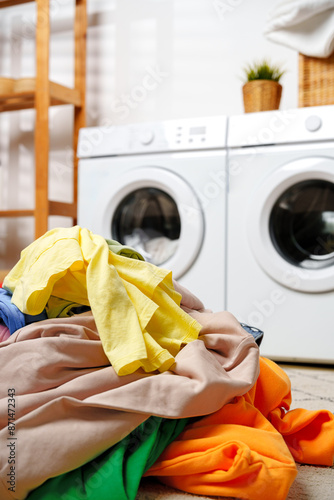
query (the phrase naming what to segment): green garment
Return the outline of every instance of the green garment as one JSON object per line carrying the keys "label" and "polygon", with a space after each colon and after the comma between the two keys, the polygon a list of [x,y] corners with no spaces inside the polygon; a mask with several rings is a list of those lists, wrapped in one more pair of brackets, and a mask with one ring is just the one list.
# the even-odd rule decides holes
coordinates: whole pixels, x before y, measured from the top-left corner
{"label": "green garment", "polygon": [[70,317],[75,314],[79,314],[86,311],[90,310],[90,307],[65,300],[61,298],[51,295],[45,307],[47,315],[49,319],[54,318],[61,318]]}
{"label": "green garment", "polygon": [[189,421],[189,418],[179,419],[167,419],[160,417],[152,416],[144,422],[117,444],[90,462],[72,471],[50,479],[29,494],[26,500],[135,500],[142,475],[152,466],[166,447],[182,432]]}
{"label": "green garment", "polygon": [[109,248],[113,253],[134,259],[140,260],[144,261],[145,260],[141,254],[137,251],[131,247],[123,245],[120,243],[114,240],[108,239],[106,239],[107,245],[108,243]]}

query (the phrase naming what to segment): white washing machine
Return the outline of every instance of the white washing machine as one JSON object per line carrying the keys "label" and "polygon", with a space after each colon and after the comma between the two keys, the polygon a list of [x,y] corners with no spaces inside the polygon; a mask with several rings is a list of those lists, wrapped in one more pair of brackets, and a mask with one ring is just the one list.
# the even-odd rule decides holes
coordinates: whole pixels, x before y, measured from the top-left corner
{"label": "white washing machine", "polygon": [[261,347],[263,355],[275,360],[298,362],[334,363],[334,106],[322,106],[313,108],[255,113],[231,117],[229,121],[228,144],[229,154],[227,285],[227,308],[241,320],[258,327],[266,332]]}
{"label": "white washing machine", "polygon": [[79,162],[78,209],[78,224],[108,239],[112,239],[135,248],[149,261],[159,266],[172,270],[173,277],[199,297],[207,308],[220,311],[225,308],[226,202],[226,139],[227,117],[209,117],[197,119],[169,121],[158,123],[143,123],[105,128],[88,128],[80,130],[78,149]]}

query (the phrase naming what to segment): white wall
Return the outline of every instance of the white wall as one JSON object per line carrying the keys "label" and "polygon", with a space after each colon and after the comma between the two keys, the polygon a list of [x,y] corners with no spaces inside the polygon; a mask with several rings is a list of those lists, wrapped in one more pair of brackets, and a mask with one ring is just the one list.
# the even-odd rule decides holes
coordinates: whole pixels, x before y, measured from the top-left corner
{"label": "white wall", "polygon": [[[298,82],[298,54],[294,51],[267,41],[262,34],[268,12],[280,1],[272,0],[88,0],[89,25],[87,43],[87,125],[116,124],[213,115],[243,113],[241,70],[247,63],[267,57],[274,63],[282,63],[287,71],[281,82],[284,86],[281,107],[285,109],[297,106]],[[34,111],[27,111],[0,114],[0,157],[1,161],[0,180],[0,208],[33,208],[34,190],[32,179],[34,164],[33,134],[34,128]],[[0,75],[17,77],[34,76],[34,42],[35,8],[33,3],[0,10]],[[72,115],[70,106],[51,109],[50,193],[51,199],[71,200],[71,131]],[[73,0],[50,0],[52,19],[51,63],[51,79],[68,85],[72,84],[73,45],[72,36]],[[19,257],[19,252],[33,239],[33,221],[28,219],[10,220],[1,219],[0,224],[0,269],[12,266]],[[69,225],[71,221],[61,218],[52,218],[50,226]]]}

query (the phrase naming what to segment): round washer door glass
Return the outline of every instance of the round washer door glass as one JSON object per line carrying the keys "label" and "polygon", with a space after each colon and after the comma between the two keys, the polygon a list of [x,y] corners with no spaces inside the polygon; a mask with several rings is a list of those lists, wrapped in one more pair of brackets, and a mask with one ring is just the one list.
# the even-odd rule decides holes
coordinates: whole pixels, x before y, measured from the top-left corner
{"label": "round washer door glass", "polygon": [[334,159],[325,157],[311,156],[289,162],[279,167],[266,177],[253,194],[248,212],[247,227],[247,234],[254,258],[262,269],[271,277],[282,285],[297,291],[314,293],[334,290]]}
{"label": "round washer door glass", "polygon": [[162,265],[173,272],[173,278],[178,279],[188,271],[196,260],[201,248],[204,237],[204,215],[201,205],[191,184],[174,172],[165,168],[156,166],[145,166],[133,168],[121,173],[117,178],[112,177],[112,182],[105,182],[105,191],[101,194],[95,217],[95,231],[107,238],[111,238],[134,248],[143,255],[144,259],[156,265]]}
{"label": "round washer door glass", "polygon": [[131,191],[121,202],[116,209],[111,222],[113,238],[122,243],[137,249],[147,261],[151,262],[156,265],[164,264],[176,251],[178,247],[181,229],[181,222],[179,212],[176,203],[170,195],[161,189],[154,187],[147,187]]}
{"label": "round washer door glass", "polygon": [[308,269],[319,269],[334,265],[334,184],[324,180],[306,180],[295,184],[289,188],[278,198],[271,212],[269,224],[271,237],[275,247],[282,257],[293,264]]}

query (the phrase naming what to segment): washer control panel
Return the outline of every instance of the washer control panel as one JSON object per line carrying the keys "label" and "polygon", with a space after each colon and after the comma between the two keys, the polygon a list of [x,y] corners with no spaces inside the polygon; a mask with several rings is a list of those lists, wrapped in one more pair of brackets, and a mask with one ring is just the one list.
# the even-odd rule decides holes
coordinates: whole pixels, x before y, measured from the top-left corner
{"label": "washer control panel", "polygon": [[307,143],[334,140],[334,105],[268,111],[253,113],[246,113],[242,115],[237,115],[229,117],[228,135],[227,146],[230,148],[243,148],[256,146]]}
{"label": "washer control panel", "polygon": [[79,133],[78,158],[84,158],[119,155],[161,152],[214,149],[226,147],[227,116],[217,116],[192,119],[174,120],[160,122],[142,123],[120,126],[82,128]]}

